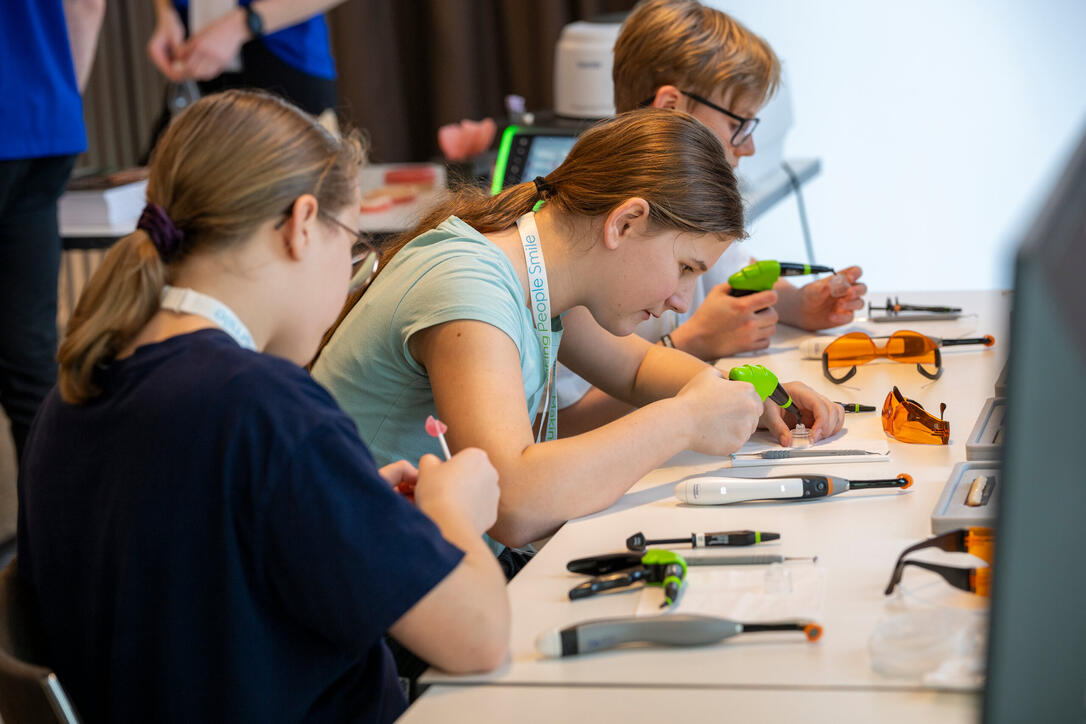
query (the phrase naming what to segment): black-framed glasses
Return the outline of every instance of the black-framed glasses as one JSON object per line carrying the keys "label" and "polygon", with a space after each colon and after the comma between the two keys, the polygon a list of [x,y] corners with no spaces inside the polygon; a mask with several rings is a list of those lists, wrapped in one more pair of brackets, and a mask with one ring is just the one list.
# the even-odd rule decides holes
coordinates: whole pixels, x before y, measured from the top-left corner
{"label": "black-framed glasses", "polygon": [[350,288],[352,292],[363,288],[368,285],[376,273],[379,262],[379,252],[369,239],[365,232],[353,229],[340,221],[330,214],[319,210],[318,214],[343,229],[355,239],[351,249],[351,260],[352,268],[355,272],[352,278]]}
{"label": "black-framed glasses", "polygon": [[739,122],[739,126],[732,136],[730,142],[732,146],[737,147],[742,145],[753,133],[760,121],[758,117],[752,118],[746,118],[732,112],[696,94],[685,91],[680,91],[682,94],[695,101],[724,114],[730,118]]}
{"label": "black-framed glasses", "polygon": [[906,548],[900,555],[895,564],[891,578],[883,594],[890,595],[901,580],[905,566],[915,566],[938,574],[954,587],[984,596],[990,595],[990,567],[966,568],[943,565],[905,559],[908,554],[924,548],[935,547],[948,552],[967,552],[991,563],[993,558],[993,529],[985,527],[972,527],[951,531],[925,540]]}
{"label": "black-framed glasses", "polygon": [[990,597],[991,585],[991,567],[968,568],[935,564],[913,560],[904,560],[896,570],[898,580],[893,582],[886,593],[887,596],[900,581],[901,574],[906,566],[912,566],[933,572],[941,576],[944,580],[955,588],[986,597]]}
{"label": "black-framed glasses", "polygon": [[[753,133],[760,121],[760,118],[746,118],[730,111],[696,94],[685,91],[679,92],[695,101],[722,113],[741,123],[730,139],[730,144],[735,147],[741,146]],[[640,107],[646,107],[651,106],[656,97],[651,97],[640,103]]]}
{"label": "black-framed glasses", "polygon": [[[366,287],[372,280],[376,273],[379,263],[380,253],[365,232],[350,227],[322,209],[318,209],[318,215],[341,228],[354,238],[351,249],[351,264],[354,271],[350,285],[350,291],[355,292]],[[293,211],[293,203],[284,211],[284,217],[273,227],[279,229],[287,222]]]}

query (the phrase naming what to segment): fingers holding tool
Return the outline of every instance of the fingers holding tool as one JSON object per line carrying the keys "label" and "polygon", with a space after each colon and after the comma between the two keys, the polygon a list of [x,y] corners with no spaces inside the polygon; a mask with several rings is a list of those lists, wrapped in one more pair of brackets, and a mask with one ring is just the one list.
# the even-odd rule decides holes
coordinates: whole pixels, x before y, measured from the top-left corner
{"label": "fingers holding tool", "polygon": [[771,290],[740,297],[731,295],[732,288],[725,282],[710,289],[704,301],[695,309],[690,318],[681,324],[671,336],[682,349],[703,359],[710,360],[768,347],[776,328],[778,314],[774,307],[777,302],[777,293]]}
{"label": "fingers holding tool", "polygon": [[769,346],[779,320],[779,315],[775,307],[778,301],[778,294],[772,290],[766,290],[743,297],[736,298],[739,316],[740,326],[738,330],[748,342],[742,351],[759,349],[763,349]]}
{"label": "fingers holding tool", "polygon": [[799,412],[801,422],[810,429],[810,440],[812,444],[836,434],[843,427],[845,412],[843,407],[818,393],[802,382],[792,381],[782,385],[795,403],[792,407],[797,408],[796,413],[792,413],[793,417]]}
{"label": "fingers holding tool", "polygon": [[418,477],[418,471],[416,467],[406,460],[399,460],[379,468],[378,472],[395,490],[409,500],[414,501],[414,492]]}
{"label": "fingers holding tool", "polygon": [[797,420],[799,411],[792,412],[794,405],[788,410],[784,410],[775,402],[767,399],[764,403],[764,412],[760,420],[759,426],[768,430],[778,441],[784,447],[790,447],[792,443],[792,427],[785,420],[786,415],[792,420]]}
{"label": "fingers holding tool", "polygon": [[862,274],[862,268],[853,265],[828,277],[809,283],[800,288],[799,293],[798,325],[811,331],[847,324],[853,319],[854,312],[863,308],[862,296],[868,291],[866,285],[857,281]]}

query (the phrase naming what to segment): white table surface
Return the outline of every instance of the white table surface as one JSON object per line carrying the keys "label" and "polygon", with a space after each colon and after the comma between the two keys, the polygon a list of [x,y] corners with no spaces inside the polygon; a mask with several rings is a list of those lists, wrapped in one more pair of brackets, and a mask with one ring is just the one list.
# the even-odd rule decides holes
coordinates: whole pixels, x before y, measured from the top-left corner
{"label": "white table surface", "polygon": [[668,722],[810,722],[821,712],[829,713],[824,720],[836,724],[912,724],[929,721],[975,721],[978,695],[961,693],[858,691],[828,691],[765,689],[721,689],[630,687],[528,687],[524,686],[474,687],[440,685],[431,687],[398,721],[407,724],[427,722],[486,724],[490,723],[547,724],[583,721],[661,724]]}
{"label": "white table surface", "polygon": [[[860,367],[851,381],[838,386],[823,378],[820,360],[801,360],[795,345],[809,333],[781,326],[768,353],[721,361],[723,368],[754,361],[771,367],[782,380],[800,379],[835,400],[880,405],[893,384],[937,414],[939,402],[946,402],[952,437],[949,446],[904,444],[890,439],[890,462],[747,468],[737,474],[755,476],[812,471],[859,479],[911,474],[916,484],[909,490],[858,491],[814,501],[700,507],[681,505],[672,495],[673,483],[687,476],[721,470],[726,461],[686,452],[643,478],[610,509],[565,524],[508,587],[513,612],[510,660],[493,674],[451,677],[432,670],[423,677],[423,683],[559,687],[669,686],[743,689],[769,687],[803,690],[915,692],[926,688],[919,679],[887,677],[872,671],[867,645],[877,622],[902,609],[932,602],[974,610],[984,604],[977,597],[952,590],[932,574],[908,572],[909,597],[887,599],[882,592],[901,549],[930,535],[930,514],[954,464],[964,460],[966,439],[1007,357],[1008,293],[988,292],[899,292],[902,302],[960,305],[968,315],[956,321],[893,323],[860,322],[827,332],[832,336],[857,327],[885,335],[904,327],[942,338],[995,335],[994,348],[966,346],[942,349],[944,373],[937,382],[921,377],[913,366],[881,360]],[[616,650],[558,660],[544,659],[534,648],[539,633],[600,617],[634,615],[640,593],[614,592],[571,603],[566,592],[583,578],[564,570],[568,559],[623,550],[625,538],[638,530],[655,537],[679,537],[692,531],[747,529],[781,532],[783,540],[756,550],[802,556],[817,554],[828,578],[820,623],[825,627],[821,642],[809,645],[793,634],[760,634],[735,638],[714,646],[681,649],[651,648]],[[948,704],[936,696],[934,710],[949,712],[945,720],[963,720],[955,712],[972,711],[975,704]],[[883,292],[868,295],[879,304],[887,293]],[[889,710],[902,695],[885,700]]]}

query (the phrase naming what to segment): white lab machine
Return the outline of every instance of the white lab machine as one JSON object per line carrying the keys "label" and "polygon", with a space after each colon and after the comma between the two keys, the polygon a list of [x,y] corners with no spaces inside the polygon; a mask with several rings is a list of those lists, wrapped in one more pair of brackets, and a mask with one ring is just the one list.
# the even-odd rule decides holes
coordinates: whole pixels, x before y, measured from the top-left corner
{"label": "white lab machine", "polygon": [[554,86],[555,113],[559,116],[575,119],[599,119],[614,115],[612,69],[612,50],[621,26],[621,18],[616,19],[612,16],[602,16],[599,20],[579,21],[568,24],[562,29],[555,51]]}

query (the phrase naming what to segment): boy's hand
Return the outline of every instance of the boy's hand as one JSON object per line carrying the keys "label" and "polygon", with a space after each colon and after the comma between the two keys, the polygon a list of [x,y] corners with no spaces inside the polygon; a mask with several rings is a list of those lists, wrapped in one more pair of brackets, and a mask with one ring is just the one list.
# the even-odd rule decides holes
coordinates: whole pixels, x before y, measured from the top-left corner
{"label": "boy's hand", "polygon": [[812,282],[798,289],[798,296],[795,311],[796,318],[793,323],[806,330],[813,331],[843,325],[852,321],[855,311],[864,308],[862,297],[867,293],[866,285],[857,281],[862,274],[862,268],[853,265],[829,277]]}
{"label": "boy's hand", "polygon": [[773,307],[778,301],[777,293],[771,290],[740,297],[730,296],[731,287],[726,282],[712,288],[702,303],[687,321],[682,324],[670,335],[676,347],[707,361],[768,347],[778,320],[778,313]]}

